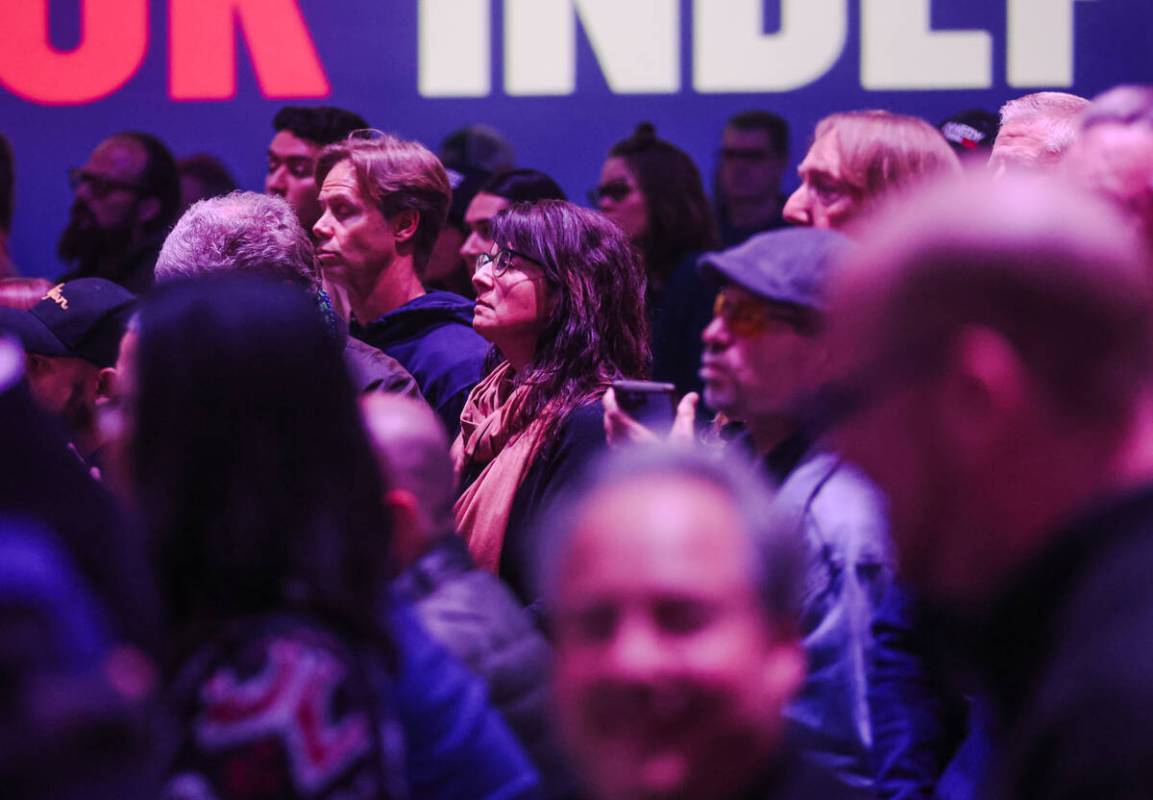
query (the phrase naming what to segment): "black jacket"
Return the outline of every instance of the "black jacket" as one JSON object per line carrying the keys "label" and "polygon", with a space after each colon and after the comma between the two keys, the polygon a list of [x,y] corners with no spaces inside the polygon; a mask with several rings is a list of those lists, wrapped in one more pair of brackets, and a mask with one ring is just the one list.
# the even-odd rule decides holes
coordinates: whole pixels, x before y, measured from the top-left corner
{"label": "black jacket", "polygon": [[461,411],[469,393],[483,375],[484,361],[489,349],[489,343],[472,329],[474,302],[453,293],[436,291],[425,294],[367,324],[352,324],[349,330],[355,337],[381,350],[401,363],[416,380],[423,395],[445,424],[451,440],[459,431]]}
{"label": "black jacket", "polygon": [[536,528],[541,514],[606,446],[602,404],[599,400],[573,410],[561,425],[553,440],[536,457],[514,497],[501,555],[499,574],[525,605],[532,605],[536,599],[532,578],[532,570],[537,555]]}
{"label": "black jacket", "polygon": [[939,614],[931,621],[941,648],[953,648],[954,659],[975,668],[982,683],[989,688],[995,720],[994,760],[989,798],[1103,799],[1153,797],[1153,580],[1153,491],[1153,487],[1113,499],[1071,525],[1005,589],[986,614],[962,620]]}

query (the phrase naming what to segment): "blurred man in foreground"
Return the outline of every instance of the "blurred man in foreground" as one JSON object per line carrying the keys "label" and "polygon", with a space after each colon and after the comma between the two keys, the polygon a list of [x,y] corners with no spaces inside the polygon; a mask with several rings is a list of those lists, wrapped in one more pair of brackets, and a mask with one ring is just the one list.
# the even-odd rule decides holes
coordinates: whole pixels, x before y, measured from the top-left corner
{"label": "blurred man in foreground", "polygon": [[1153,595],[1148,578],[1153,559],[1153,292],[1145,249],[1112,211],[1066,186],[1016,179],[936,190],[876,223],[873,236],[851,259],[833,295],[830,341],[837,378],[825,392],[825,422],[839,421],[841,451],[868,471],[888,496],[890,522],[903,576],[926,605],[929,633],[950,663],[982,679],[995,712],[991,797],[1102,798],[1146,796],[1153,786],[1153,695],[1147,677],[1153,670]]}
{"label": "blurred man in foreground", "polygon": [[796,758],[787,742],[783,708],[804,680],[805,661],[798,633],[799,543],[787,528],[773,527],[769,489],[737,463],[727,463],[700,452],[653,450],[618,453],[587,475],[587,483],[556,508],[542,530],[549,532],[539,576],[553,622],[557,650],[556,693],[561,726],[591,794],[600,800],[844,797],[847,791]]}

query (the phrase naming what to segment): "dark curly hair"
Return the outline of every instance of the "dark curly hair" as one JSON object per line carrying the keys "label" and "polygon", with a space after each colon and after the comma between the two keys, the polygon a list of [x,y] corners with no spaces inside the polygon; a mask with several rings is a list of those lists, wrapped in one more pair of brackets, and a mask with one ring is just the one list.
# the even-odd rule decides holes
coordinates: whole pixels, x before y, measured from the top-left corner
{"label": "dark curly hair", "polygon": [[[533,203],[515,203],[493,218],[493,239],[497,244],[528,255],[542,265],[553,292],[548,322],[540,335],[532,364],[517,375],[517,382],[532,387],[522,403],[512,412],[510,428],[516,433],[538,419],[544,422],[542,441],[547,441],[570,411],[601,395],[614,378],[645,376],[650,359],[649,334],[645,306],[646,277],[633,247],[619,227],[601,214],[561,200],[544,200]],[[496,350],[490,357],[493,367],[503,359]]]}

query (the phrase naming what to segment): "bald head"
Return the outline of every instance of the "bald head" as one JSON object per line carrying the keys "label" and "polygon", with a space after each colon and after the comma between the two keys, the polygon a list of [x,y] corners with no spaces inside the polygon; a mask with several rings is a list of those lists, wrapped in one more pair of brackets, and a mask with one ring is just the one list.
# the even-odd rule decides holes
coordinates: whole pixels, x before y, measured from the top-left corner
{"label": "bald head", "polygon": [[452,530],[454,526],[452,509],[455,498],[455,477],[449,453],[449,442],[443,425],[426,403],[394,394],[374,393],[361,398],[361,407],[367,429],[386,485],[409,492],[417,501],[424,517],[423,534],[426,543]]}

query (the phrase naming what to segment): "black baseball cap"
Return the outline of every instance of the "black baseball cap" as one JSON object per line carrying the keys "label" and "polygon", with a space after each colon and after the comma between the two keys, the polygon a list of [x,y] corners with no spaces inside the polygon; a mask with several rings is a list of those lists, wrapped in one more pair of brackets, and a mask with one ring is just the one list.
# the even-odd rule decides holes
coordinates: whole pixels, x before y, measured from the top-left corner
{"label": "black baseball cap", "polygon": [[110,367],[115,364],[121,340],[136,300],[135,295],[117,284],[101,278],[83,278],[55,285],[36,305],[27,310],[0,308],[0,331],[10,332],[20,339],[26,352],[47,356],[79,358],[100,367]]}

